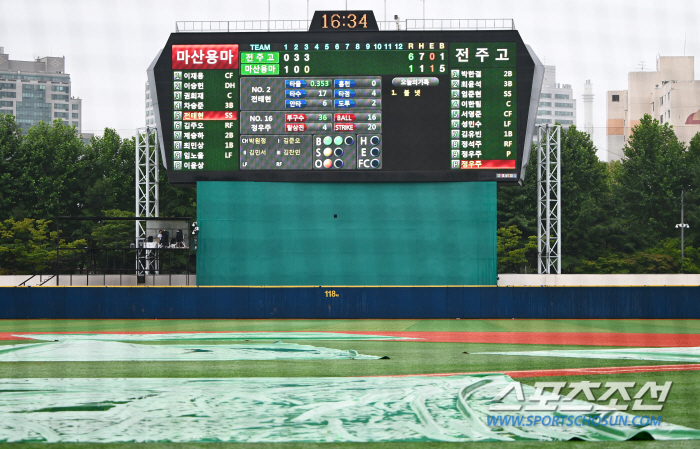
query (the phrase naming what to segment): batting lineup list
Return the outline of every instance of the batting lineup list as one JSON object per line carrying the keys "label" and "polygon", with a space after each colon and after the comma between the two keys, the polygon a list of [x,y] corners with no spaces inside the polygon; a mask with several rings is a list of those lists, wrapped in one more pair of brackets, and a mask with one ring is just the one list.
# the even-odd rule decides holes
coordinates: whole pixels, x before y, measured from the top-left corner
{"label": "batting lineup list", "polygon": [[[401,95],[410,88],[435,86],[440,83],[450,83],[449,98],[439,99],[450,112],[450,147],[443,150],[451,162],[444,170],[483,169],[515,169],[517,152],[514,43],[393,43],[389,44],[287,44],[245,45],[253,51],[239,51],[239,45],[172,45],[173,86],[173,169],[177,171],[295,170],[383,170],[383,147],[392,143],[383,141],[383,101],[386,95]],[[392,75],[390,87],[382,85],[387,75]]]}

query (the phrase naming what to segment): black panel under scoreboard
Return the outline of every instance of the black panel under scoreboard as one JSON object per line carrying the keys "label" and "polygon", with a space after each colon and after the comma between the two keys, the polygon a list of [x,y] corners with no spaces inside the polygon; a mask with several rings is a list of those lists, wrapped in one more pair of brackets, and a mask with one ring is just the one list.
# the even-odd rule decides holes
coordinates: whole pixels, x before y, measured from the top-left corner
{"label": "black panel under scoreboard", "polygon": [[189,183],[206,180],[332,182],[488,181],[517,182],[520,176],[534,68],[534,63],[517,31],[427,31],[353,32],[227,33],[173,33],[154,68],[160,122],[170,182]]}

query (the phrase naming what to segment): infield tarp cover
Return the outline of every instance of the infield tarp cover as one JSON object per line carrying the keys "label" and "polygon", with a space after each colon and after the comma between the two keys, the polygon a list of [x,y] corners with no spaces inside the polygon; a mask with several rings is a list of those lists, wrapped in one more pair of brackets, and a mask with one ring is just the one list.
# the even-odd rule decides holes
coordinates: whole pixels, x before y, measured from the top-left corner
{"label": "infield tarp cover", "polygon": [[[575,439],[591,441],[619,441],[649,435],[657,440],[700,439],[700,431],[667,423],[645,426],[630,425],[631,416],[613,409],[604,409],[586,413],[617,422],[629,418],[626,426],[566,425],[487,425],[487,416],[497,414],[488,410],[494,399],[512,380],[505,374],[436,377],[326,378],[211,378],[207,379],[129,378],[0,379],[0,442],[40,441],[53,442],[270,442],[337,442],[426,441],[464,442],[475,441],[557,441]],[[518,403],[510,394],[498,404]],[[523,385],[524,394],[534,394],[534,387]],[[557,412],[538,412],[539,416],[556,416]]]}

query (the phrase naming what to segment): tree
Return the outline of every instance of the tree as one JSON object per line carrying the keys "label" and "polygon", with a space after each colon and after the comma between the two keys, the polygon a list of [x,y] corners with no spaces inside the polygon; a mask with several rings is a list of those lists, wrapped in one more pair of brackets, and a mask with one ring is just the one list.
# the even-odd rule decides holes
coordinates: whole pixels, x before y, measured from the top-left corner
{"label": "tree", "polygon": [[159,174],[160,216],[165,217],[193,217],[196,221],[196,201],[197,199],[196,188],[188,187],[175,187],[169,183],[166,170],[160,170]]}
{"label": "tree", "polygon": [[536,255],[537,244],[537,240],[536,236],[529,236],[523,243],[522,232],[515,225],[505,228],[501,228],[497,230],[497,249],[498,273],[519,273],[523,269],[531,269],[531,265],[528,260],[528,256]]}
{"label": "tree", "polygon": [[[700,131],[691,140],[689,144],[688,150],[684,155],[684,164],[687,168],[689,172],[689,184],[686,188],[685,193],[685,222],[692,226],[685,232],[686,243],[696,247],[700,247]],[[677,223],[681,223],[679,215]]]}
{"label": "tree", "polygon": [[497,228],[504,228],[515,226],[527,235],[537,235],[537,225],[536,221],[537,217],[537,156],[536,149],[533,145],[531,152],[524,181],[522,186],[499,186],[497,192]]}
{"label": "tree", "polygon": [[13,160],[15,179],[19,188],[14,193],[15,206],[13,215],[20,219],[25,217],[47,219],[59,216],[80,214],[84,188],[85,166],[81,159],[85,152],[84,146],[73,127],[68,126],[57,120],[52,125],[42,122],[31,128],[26,136],[22,138],[18,149]]}
{"label": "tree", "polygon": [[561,193],[562,225],[561,231],[562,253],[562,271],[572,272],[582,259],[595,257],[606,245],[605,235],[602,228],[609,219],[609,213],[603,208],[610,193],[609,174],[605,163],[600,161],[597,156],[597,150],[588,133],[578,131],[575,125],[561,131]]}
{"label": "tree", "polygon": [[684,162],[684,144],[678,140],[673,130],[667,123],[662,125],[649,115],[645,115],[633,129],[630,138],[624,148],[625,157],[622,161],[615,191],[622,201],[624,217],[629,225],[630,232],[637,233],[647,246],[653,246],[662,239],[676,236],[674,226],[678,221],[679,215],[681,191],[690,186],[690,173]]}
{"label": "tree", "polygon": [[16,207],[16,199],[21,191],[17,181],[19,173],[17,169],[16,158],[21,146],[22,138],[21,130],[17,126],[13,116],[9,115],[0,114],[0,220],[4,220],[9,218],[13,215],[13,211]]}
{"label": "tree", "polygon": [[121,139],[114,129],[106,128],[102,137],[93,137],[87,147],[84,162],[91,169],[85,173],[88,177],[84,200],[84,214],[89,215],[101,215],[102,210],[133,210],[135,203],[135,194],[134,190],[135,182],[135,144],[133,139]]}
{"label": "tree", "polygon": [[[35,274],[43,271],[54,265],[56,254],[56,231],[48,232],[51,221],[26,218],[19,221],[8,219],[0,223],[0,274]],[[58,242],[61,249],[61,257],[71,256],[76,252],[81,252],[87,241],[79,240],[70,244],[62,239]]]}

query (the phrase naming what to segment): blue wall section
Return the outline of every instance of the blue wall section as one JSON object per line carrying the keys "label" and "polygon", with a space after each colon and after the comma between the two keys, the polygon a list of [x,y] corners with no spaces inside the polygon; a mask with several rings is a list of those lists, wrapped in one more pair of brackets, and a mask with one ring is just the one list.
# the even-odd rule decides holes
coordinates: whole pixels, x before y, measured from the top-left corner
{"label": "blue wall section", "polygon": [[0,319],[96,319],[119,318],[127,319],[266,318],[553,318],[559,319],[576,318],[652,318],[657,319],[700,318],[700,286],[653,287],[418,287],[99,287],[0,287]]}

